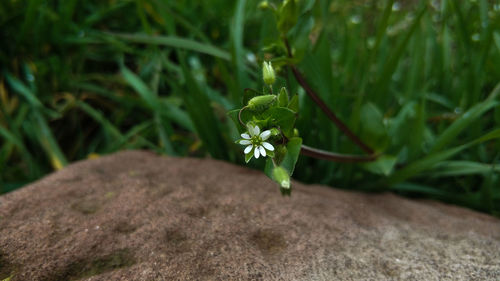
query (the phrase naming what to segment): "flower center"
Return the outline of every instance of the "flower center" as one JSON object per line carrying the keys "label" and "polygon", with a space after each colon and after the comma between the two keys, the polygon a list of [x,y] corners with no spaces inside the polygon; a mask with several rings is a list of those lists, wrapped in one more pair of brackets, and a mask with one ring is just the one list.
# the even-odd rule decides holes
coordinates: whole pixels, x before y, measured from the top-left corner
{"label": "flower center", "polygon": [[254,146],[258,146],[262,144],[262,138],[261,140],[260,136],[254,136],[251,138],[251,142]]}

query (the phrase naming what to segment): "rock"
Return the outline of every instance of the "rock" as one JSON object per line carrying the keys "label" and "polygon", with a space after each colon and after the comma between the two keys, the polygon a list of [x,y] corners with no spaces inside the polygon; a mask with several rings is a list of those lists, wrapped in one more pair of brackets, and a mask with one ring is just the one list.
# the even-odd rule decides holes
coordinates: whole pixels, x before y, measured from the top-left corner
{"label": "rock", "polygon": [[500,220],[469,210],[434,202],[409,200],[390,194],[365,194],[338,190],[320,186],[309,186],[295,182],[292,197],[281,197],[277,186],[260,172],[214,160],[161,157],[148,152],[130,151],[74,164],[22,189],[0,197],[0,280],[12,276],[12,280],[284,280],[500,280]]}

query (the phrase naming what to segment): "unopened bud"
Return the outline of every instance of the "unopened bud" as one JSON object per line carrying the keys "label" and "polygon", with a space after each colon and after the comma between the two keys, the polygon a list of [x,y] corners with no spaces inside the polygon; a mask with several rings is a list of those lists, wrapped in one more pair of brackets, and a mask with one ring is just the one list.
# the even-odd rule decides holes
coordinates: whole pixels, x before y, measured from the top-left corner
{"label": "unopened bud", "polygon": [[260,110],[258,111],[264,110],[270,107],[272,103],[276,100],[276,96],[274,95],[260,95],[262,96],[258,96],[254,97],[248,101],[248,108],[252,110]]}
{"label": "unopened bud", "polygon": [[266,84],[270,85],[274,84],[275,80],[275,73],[273,68],[271,62],[263,62],[263,79]]}
{"label": "unopened bud", "polygon": [[272,128],[270,129],[271,131],[271,136],[276,137],[274,136],[278,136],[282,133],[276,128]]}
{"label": "unopened bud", "polygon": [[267,10],[265,9],[269,8],[269,2],[267,1],[261,1],[258,6],[258,8],[262,10]]}
{"label": "unopened bud", "polygon": [[285,169],[280,166],[273,168],[273,176],[275,181],[279,183],[282,188],[290,189],[290,177]]}

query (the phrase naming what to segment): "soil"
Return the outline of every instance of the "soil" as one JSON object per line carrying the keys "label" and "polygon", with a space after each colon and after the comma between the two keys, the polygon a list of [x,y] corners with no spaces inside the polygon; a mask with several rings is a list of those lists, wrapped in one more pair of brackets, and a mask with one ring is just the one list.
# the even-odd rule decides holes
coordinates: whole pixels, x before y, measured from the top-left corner
{"label": "soil", "polygon": [[291,197],[281,197],[278,187],[260,172],[214,160],[164,157],[142,151],[127,151],[108,156],[76,163],[24,188],[0,197],[0,280],[10,277],[14,280],[306,280],[500,280],[500,219],[473,211],[432,201],[415,201],[388,194],[364,194],[293,182],[294,190]]}

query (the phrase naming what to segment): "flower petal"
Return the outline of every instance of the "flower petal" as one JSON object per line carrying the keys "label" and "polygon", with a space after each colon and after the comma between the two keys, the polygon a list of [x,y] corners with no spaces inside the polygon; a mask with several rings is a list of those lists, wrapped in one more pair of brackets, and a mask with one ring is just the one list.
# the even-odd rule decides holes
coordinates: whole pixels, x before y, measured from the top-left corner
{"label": "flower petal", "polygon": [[255,136],[254,132],[255,130],[254,126],[250,125],[248,125],[247,128],[248,132],[250,136],[251,137]]}
{"label": "flower petal", "polygon": [[266,156],[266,152],[263,146],[259,146],[258,148],[260,152],[260,153],[264,158]]}
{"label": "flower petal", "polygon": [[247,145],[251,144],[251,141],[246,139],[242,139],[244,140],[240,140],[239,143],[239,144],[243,145]]}
{"label": "flower petal", "polygon": [[244,139],[250,139],[251,138],[247,133],[243,133],[242,135],[241,133],[241,137]]}
{"label": "flower petal", "polygon": [[264,148],[270,151],[274,151],[274,147],[269,143],[267,142],[263,142],[262,145]]}
{"label": "flower petal", "polygon": [[245,155],[246,154],[250,153],[253,147],[253,145],[250,145],[246,147],[244,151]]}
{"label": "flower petal", "polygon": [[271,131],[269,130],[267,130],[265,131],[260,134],[260,138],[264,141],[268,139],[271,134]]}
{"label": "flower petal", "polygon": [[256,125],[257,126],[253,127],[253,132],[254,134],[252,135],[256,136],[259,136],[260,132],[260,128]]}
{"label": "flower petal", "polygon": [[258,159],[260,155],[259,150],[260,149],[256,148],[254,150],[254,156],[257,160]]}

